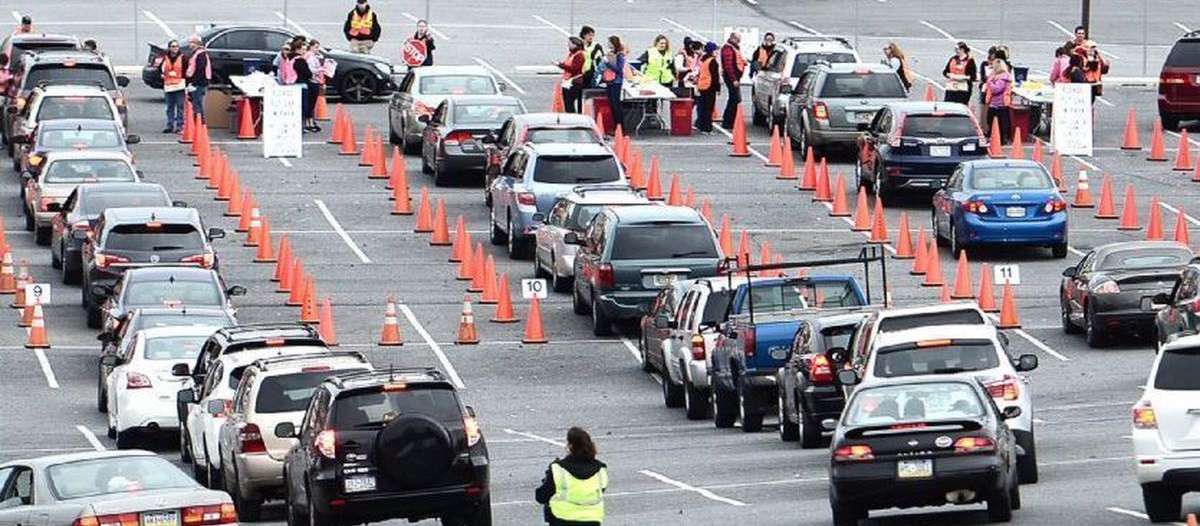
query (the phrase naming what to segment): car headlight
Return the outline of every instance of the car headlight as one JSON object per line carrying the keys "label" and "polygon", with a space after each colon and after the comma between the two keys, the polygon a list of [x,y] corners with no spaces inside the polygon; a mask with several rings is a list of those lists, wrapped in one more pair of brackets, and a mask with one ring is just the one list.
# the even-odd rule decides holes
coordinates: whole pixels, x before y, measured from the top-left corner
{"label": "car headlight", "polygon": [[373,66],[381,73],[385,76],[390,76],[393,70],[392,66],[389,64],[378,62],[373,62]]}

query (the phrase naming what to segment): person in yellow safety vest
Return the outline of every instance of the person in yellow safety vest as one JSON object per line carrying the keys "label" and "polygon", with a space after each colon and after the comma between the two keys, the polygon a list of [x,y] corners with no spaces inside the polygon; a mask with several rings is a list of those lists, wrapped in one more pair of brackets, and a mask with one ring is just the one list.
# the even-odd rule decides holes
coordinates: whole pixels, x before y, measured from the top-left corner
{"label": "person in yellow safety vest", "polygon": [[601,526],[605,515],[603,497],[608,485],[607,466],[596,459],[596,448],[589,434],[579,427],[571,427],[567,434],[567,457],[550,462],[542,483],[535,491],[535,500],[544,506],[544,519],[550,526]]}
{"label": "person in yellow safety vest", "polygon": [[583,41],[584,60],[583,73],[583,80],[585,89],[597,87],[598,83],[596,77],[596,67],[599,62],[603,60],[604,51],[601,45],[595,41],[595,29],[587,25],[583,25],[580,30],[579,36]]}
{"label": "person in yellow safety vest", "polygon": [[356,0],[356,6],[348,14],[343,27],[343,31],[353,52],[360,53],[370,53],[381,34],[381,26],[375,14],[368,4],[367,0]]}
{"label": "person in yellow safety vest", "polygon": [[668,38],[661,34],[655,37],[653,45],[637,59],[642,63],[641,71],[643,78],[660,83],[669,89],[673,86],[675,80],[674,63]]}

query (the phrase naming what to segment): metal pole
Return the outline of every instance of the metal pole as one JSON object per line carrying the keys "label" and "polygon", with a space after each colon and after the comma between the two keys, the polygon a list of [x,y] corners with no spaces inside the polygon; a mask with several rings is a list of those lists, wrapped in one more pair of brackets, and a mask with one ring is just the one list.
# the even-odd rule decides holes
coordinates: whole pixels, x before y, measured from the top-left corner
{"label": "metal pole", "polygon": [[1143,54],[1142,75],[1147,76],[1148,58],[1148,5],[1148,0],[1143,0],[1142,12],[1143,18]]}
{"label": "metal pole", "polygon": [[139,50],[138,33],[138,16],[139,12],[138,7],[138,0],[133,0],[133,38],[134,50],[133,59],[136,61],[138,57]]}
{"label": "metal pole", "polygon": [[575,30],[575,0],[571,0],[570,4],[569,25],[569,33],[574,32]]}
{"label": "metal pole", "polygon": [[1081,24],[1090,37],[1090,26],[1091,4],[1091,0],[1081,0],[1082,3],[1081,8]]}
{"label": "metal pole", "polygon": [[854,22],[854,44],[856,49],[860,48],[859,47],[859,0],[853,0],[853,8],[854,12],[853,16]]}

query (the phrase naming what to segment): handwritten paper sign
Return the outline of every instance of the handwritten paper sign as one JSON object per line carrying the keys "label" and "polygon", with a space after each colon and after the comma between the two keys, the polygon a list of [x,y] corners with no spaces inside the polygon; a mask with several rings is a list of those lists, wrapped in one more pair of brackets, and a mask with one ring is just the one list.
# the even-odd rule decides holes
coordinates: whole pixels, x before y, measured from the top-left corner
{"label": "handwritten paper sign", "polygon": [[1093,156],[1093,132],[1091,84],[1059,83],[1054,86],[1052,133],[1052,143],[1057,151],[1065,155]]}
{"label": "handwritten paper sign", "polygon": [[302,157],[301,99],[302,95],[302,87],[298,85],[280,85],[272,83],[265,86],[263,100],[263,157]]}

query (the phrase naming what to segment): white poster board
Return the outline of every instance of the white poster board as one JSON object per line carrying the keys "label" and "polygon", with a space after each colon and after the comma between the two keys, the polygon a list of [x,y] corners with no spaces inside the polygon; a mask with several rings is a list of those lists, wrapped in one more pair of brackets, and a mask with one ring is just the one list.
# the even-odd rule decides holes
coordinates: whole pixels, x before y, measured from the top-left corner
{"label": "white poster board", "polygon": [[301,107],[302,87],[298,85],[280,85],[272,83],[265,85],[262,108],[263,132],[263,157],[302,157],[302,136]]}
{"label": "white poster board", "polygon": [[747,67],[742,78],[742,82],[747,82],[750,80],[749,71],[750,70],[749,63],[753,58],[754,52],[761,43],[760,31],[758,27],[734,26],[724,26],[722,33],[722,40],[717,44],[723,46],[733,32],[738,32],[741,38],[739,48],[747,62]]}
{"label": "white poster board", "polygon": [[1093,156],[1093,130],[1091,84],[1059,83],[1054,86],[1052,133],[1052,143],[1056,151],[1064,155]]}

